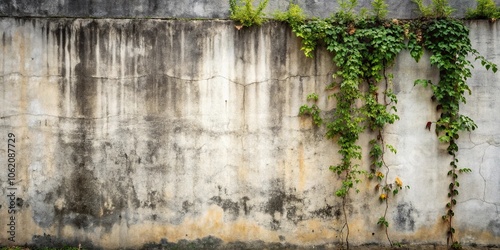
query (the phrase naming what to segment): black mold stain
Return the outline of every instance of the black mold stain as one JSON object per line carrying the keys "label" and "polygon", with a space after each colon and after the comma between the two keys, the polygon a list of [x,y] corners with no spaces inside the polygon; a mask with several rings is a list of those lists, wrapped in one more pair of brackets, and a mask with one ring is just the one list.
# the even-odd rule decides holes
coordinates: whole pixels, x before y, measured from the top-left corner
{"label": "black mold stain", "polygon": [[342,212],[341,208],[336,208],[334,212],[334,214],[337,220],[338,219],[339,219],[342,214]]}
{"label": "black mold stain", "polygon": [[414,231],[415,225],[415,214],[416,212],[411,203],[409,203],[405,202],[405,203],[398,204],[397,208],[397,212],[393,219],[396,223],[396,228],[400,230],[409,231]]}
{"label": "black mold stain", "polygon": [[166,201],[162,198],[162,196],[158,191],[152,190],[153,191],[149,191],[147,195],[147,200],[145,201],[143,201],[143,207],[153,209],[153,210],[156,209],[157,205],[160,205],[165,204]]}
{"label": "black mold stain", "polygon": [[[244,242],[240,241],[230,242],[224,242],[220,239],[212,236],[208,236],[203,238],[190,241],[186,240],[181,240],[176,243],[170,242],[165,238],[161,239],[159,243],[154,243],[154,242],[143,245],[142,249],[145,250],[176,249],[277,249],[289,250],[294,249],[305,249],[304,246],[299,246],[284,242],[265,242],[260,240],[254,241],[248,241]],[[308,247],[311,249],[331,249],[331,243],[323,245],[316,245]],[[286,240],[284,236],[280,235],[279,238],[282,241]]]}
{"label": "black mold stain", "polygon": [[[71,176],[64,179],[62,184],[57,193],[64,196],[67,205],[61,210],[55,209],[56,215],[61,223],[69,222],[78,228],[88,228],[92,225],[102,223],[94,220],[101,215],[102,199],[100,190],[101,186],[94,172],[93,166],[95,165],[92,158],[95,150],[92,142],[94,137],[95,125],[94,116],[96,92],[96,85],[95,80],[90,77],[95,73],[95,49],[97,30],[97,22],[92,22],[86,26],[80,26],[76,31],[76,51],[79,58],[79,62],[74,69],[74,77],[72,81],[69,85],[74,86],[71,91],[76,101],[76,113],[81,119],[76,120],[76,129],[71,133],[71,138],[64,140],[60,138],[62,150],[72,153],[69,157],[71,166],[73,169]],[[61,46],[66,46],[66,37],[70,35],[60,31],[55,31]]]}
{"label": "black mold stain", "polygon": [[192,208],[194,205],[195,204],[187,200],[182,203],[182,212],[185,214],[191,212]]}
{"label": "black mold stain", "polygon": [[241,205],[242,203],[244,213],[245,215],[249,215],[251,209],[250,208],[247,204],[247,203],[250,199],[246,196],[244,196],[244,197],[240,199]]}
{"label": "black mold stain", "polygon": [[304,219],[304,215],[301,212],[301,211],[303,207],[303,200],[298,198],[294,195],[287,195],[285,200],[285,204],[286,218],[291,221],[294,222],[295,226],[296,224]]}
{"label": "black mold stain", "polygon": [[[281,180],[277,179],[272,181],[272,187],[270,191],[270,197],[264,207],[264,211],[273,217],[270,225],[273,230],[276,230],[280,228],[281,220],[285,217],[286,219],[291,221],[295,224],[305,219],[303,214],[301,213],[304,202],[303,199],[299,198],[293,194],[287,194],[285,193],[283,185]],[[293,191],[289,191],[292,193]]]}
{"label": "black mold stain", "polygon": [[96,56],[95,48],[97,44],[98,27],[96,22],[91,22],[88,26],[80,28],[77,35],[76,40],[77,51],[80,62],[75,67],[74,71],[76,79],[75,84],[75,95],[77,108],[77,112],[82,116],[86,118],[93,118],[96,101],[95,100],[97,95],[96,82],[91,76],[95,75],[96,65],[95,67]]}
{"label": "black mold stain", "polygon": [[227,213],[229,215],[228,219],[235,220],[239,215],[240,210],[240,206],[238,202],[233,202],[232,200],[228,199],[223,199],[219,196],[213,196],[210,200],[216,204],[224,210],[225,214]]}
{"label": "black mold stain", "polygon": [[92,219],[100,217],[100,209],[102,206],[100,196],[98,180],[94,175],[93,172],[85,168],[82,162],[81,164],[73,173],[70,180],[68,180],[62,188],[64,188],[65,198],[67,205],[62,211],[55,211],[66,215],[70,215],[66,218],[79,229],[86,228],[93,224]]}
{"label": "black mold stain", "polygon": [[166,238],[161,239],[159,243],[148,243],[143,245],[142,249],[146,250],[159,249],[220,249],[223,243],[224,242],[220,239],[212,236],[208,236],[201,239],[197,239],[192,241],[185,240],[181,240],[176,243],[169,242]]}
{"label": "black mold stain", "polygon": [[329,204],[326,204],[326,206],[317,210],[316,210],[311,213],[316,217],[322,218],[323,219],[327,218],[331,218],[335,215],[336,218],[340,217],[341,213],[340,208],[338,208],[334,209],[334,206],[330,206]]}
{"label": "black mold stain", "polygon": [[498,218],[495,220],[491,220],[488,225],[488,230],[492,232],[494,236],[500,236],[500,219]]}
{"label": "black mold stain", "polygon": [[[330,218],[334,218],[337,220],[343,219],[343,210],[342,203],[338,203],[334,205],[332,205],[326,204],[325,206],[317,210],[312,211],[311,214],[314,217],[318,217],[324,219]],[[347,212],[352,214],[354,209],[352,205],[353,204],[346,203],[346,208]],[[348,199],[347,202],[349,202]]]}
{"label": "black mold stain", "polygon": [[276,190],[271,192],[271,196],[265,208],[265,212],[271,215],[272,217],[277,212],[281,214],[285,213],[284,212],[284,205],[286,197],[285,193],[280,190]]}
{"label": "black mold stain", "polygon": [[94,246],[92,242],[88,240],[83,240],[77,239],[70,241],[62,239],[46,234],[42,235],[35,235],[32,237],[32,241],[30,245],[27,246],[33,249],[45,249],[49,248],[58,249],[66,249],[69,247],[77,247],[83,249],[94,249],[98,250],[103,248]]}

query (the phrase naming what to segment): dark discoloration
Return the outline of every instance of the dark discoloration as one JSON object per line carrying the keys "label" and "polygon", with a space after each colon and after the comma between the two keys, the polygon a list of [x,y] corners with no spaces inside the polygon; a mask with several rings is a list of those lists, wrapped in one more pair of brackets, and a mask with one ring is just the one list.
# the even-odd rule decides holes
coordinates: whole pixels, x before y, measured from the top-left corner
{"label": "dark discoloration", "polygon": [[[316,217],[322,218],[323,219],[327,218],[331,218],[335,215],[337,218],[341,215],[340,208],[334,208],[334,206],[330,206],[329,204],[326,204],[326,206],[317,210],[313,211],[312,214],[313,215]],[[338,217],[337,215],[338,212]]]}
{"label": "dark discoloration", "polygon": [[239,202],[233,202],[232,200],[228,199],[223,199],[219,196],[214,196],[209,200],[211,201],[219,206],[224,210],[226,216],[227,213],[230,216],[228,217],[225,216],[225,218],[229,218],[232,220],[236,220],[240,213],[240,207]]}
{"label": "dark discoloration", "polygon": [[201,239],[197,239],[192,241],[185,240],[181,240],[176,243],[169,242],[166,238],[161,239],[159,243],[148,243],[143,246],[142,250],[163,249],[220,249],[224,242],[220,239],[212,236],[208,236]]}
{"label": "dark discoloration", "polygon": [[273,216],[277,213],[284,214],[284,207],[286,196],[284,192],[280,190],[274,190],[269,194],[271,195],[265,207],[265,212]]}
{"label": "dark discoloration", "polygon": [[[330,243],[322,245],[300,246],[284,242],[265,242],[260,240],[256,241],[250,241],[244,242],[240,241],[230,242],[224,242],[220,239],[212,236],[202,238],[190,241],[186,240],[181,240],[176,243],[170,242],[165,238],[161,239],[159,243],[148,243],[143,246],[143,250],[177,249],[216,249],[227,250],[242,249],[240,250],[249,249],[281,249],[285,250],[298,249],[304,250],[309,249],[336,249],[339,247]],[[279,238],[281,241],[285,241],[285,237],[280,235]],[[358,249],[355,246],[354,249]]]}
{"label": "dark discoloration", "polygon": [[70,179],[65,181],[63,188],[67,205],[63,211],[57,211],[67,215],[68,215],[67,219],[78,228],[84,228],[84,229],[93,224],[93,223],[89,221],[100,216],[100,209],[102,206],[101,196],[99,191],[100,187],[97,179],[94,175],[92,171],[89,170],[81,163],[79,167],[75,169]]}
{"label": "dark discoloration", "polygon": [[487,227],[489,231],[491,231],[493,234],[494,235],[498,237],[499,235],[500,237],[500,218],[496,218],[498,219],[492,220],[490,221]]}
{"label": "dark discoloration", "polygon": [[157,190],[153,190],[149,192],[148,192],[146,200],[142,202],[142,206],[146,208],[151,208],[149,209],[155,210],[158,205],[165,204],[166,201],[163,198],[163,197],[160,192],[156,191]]}
{"label": "dark discoloration", "polygon": [[305,219],[305,217],[302,212],[303,207],[304,203],[303,199],[297,197],[291,190],[289,194],[285,193],[282,181],[278,179],[272,181],[272,189],[268,192],[270,193],[270,197],[264,207],[265,212],[272,216],[272,220],[270,225],[273,230],[277,230],[280,228],[281,220],[285,217],[286,219],[291,221],[295,224]]}
{"label": "dark discoloration", "polygon": [[250,213],[251,208],[249,207],[247,203],[250,199],[246,196],[245,196],[240,199],[240,203],[242,204],[243,210],[245,215],[249,215]]}
{"label": "dark discoloration", "polygon": [[400,230],[409,231],[414,231],[415,227],[415,214],[416,212],[411,203],[405,203],[407,202],[398,204],[397,208],[397,212],[394,216],[394,218],[393,218],[396,223],[396,228]]}
{"label": "dark discoloration", "polygon": [[[97,22],[92,22],[88,25],[80,28],[76,30],[76,35],[75,46],[79,61],[74,70],[74,81],[69,83],[72,95],[75,97],[76,103],[75,111],[79,117],[86,118],[78,120],[76,129],[72,134],[68,142],[62,141],[60,144],[63,150],[67,152],[72,152],[69,156],[73,171],[69,178],[65,178],[62,185],[58,191],[58,195],[63,195],[66,202],[65,208],[55,210],[57,217],[72,224],[79,229],[88,229],[95,224],[100,225],[101,223],[98,219],[101,215],[103,203],[101,191],[101,184],[94,172],[94,162],[93,157],[95,150],[93,143],[94,135],[96,124],[92,119],[95,115],[96,82],[90,76],[95,75],[95,49],[97,38]],[[70,38],[68,34],[64,33],[57,38],[59,44],[65,46],[66,40]],[[61,34],[61,32],[56,32],[56,34]]]}
{"label": "dark discoloration", "polygon": [[191,202],[186,200],[182,204],[182,212],[185,214],[191,212],[192,208],[194,204],[194,203]]}
{"label": "dark discoloration", "polygon": [[71,241],[63,239],[53,236],[46,234],[42,235],[35,235],[32,237],[32,241],[29,247],[33,249],[44,249],[48,248],[61,249],[72,247],[86,249],[95,249],[97,250],[102,248],[96,246],[91,242],[89,240],[85,240],[75,239]]}
{"label": "dark discoloration", "polygon": [[296,225],[301,221],[305,219],[304,216],[303,211],[302,211],[304,203],[303,199],[299,199],[294,195],[287,195],[285,200],[285,204],[286,218],[291,221]]}

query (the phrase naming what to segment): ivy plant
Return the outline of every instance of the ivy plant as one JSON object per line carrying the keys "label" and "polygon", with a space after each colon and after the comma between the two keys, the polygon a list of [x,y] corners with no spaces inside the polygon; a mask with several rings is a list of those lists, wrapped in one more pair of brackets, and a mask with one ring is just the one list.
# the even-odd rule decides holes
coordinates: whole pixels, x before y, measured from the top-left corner
{"label": "ivy plant", "polygon": [[[471,75],[472,64],[468,59],[471,54],[486,68],[496,72],[498,67],[487,60],[472,48],[468,35],[469,31],[464,24],[457,20],[449,18],[454,10],[449,5],[447,0],[432,0],[430,5],[425,5],[423,0],[414,0],[424,18],[411,21],[385,20],[387,13],[387,5],[384,0],[372,0],[372,16],[356,15],[357,0],[339,0],[340,10],[329,18],[307,20],[302,10],[298,5],[291,3],[287,12],[275,12],[274,16],[277,20],[288,22],[297,36],[302,39],[302,50],[307,57],[311,57],[318,44],[324,44],[331,55],[338,70],[333,74],[335,81],[327,86],[329,93],[333,90],[334,94],[327,97],[335,98],[336,106],[332,111],[324,112],[317,104],[320,94],[314,93],[307,96],[308,104],[300,107],[299,115],[312,116],[314,126],[324,126],[326,130],[326,137],[334,140],[339,147],[340,162],[329,167],[340,179],[340,187],[335,191],[335,195],[342,199],[344,223],[340,231],[342,240],[349,246],[349,226],[346,205],[351,191],[359,192],[357,185],[364,176],[377,181],[376,188],[379,192],[376,198],[386,205],[383,214],[378,220],[377,224],[384,228],[388,240],[391,246],[395,246],[388,234],[389,222],[386,218],[391,195],[396,196],[403,187],[403,182],[398,176],[392,182],[388,179],[390,169],[384,158],[386,152],[397,153],[396,147],[386,143],[384,138],[386,126],[400,120],[396,112],[397,97],[392,90],[392,76],[387,70],[393,65],[398,54],[406,49],[418,63],[426,49],[431,53],[430,60],[431,65],[438,68],[440,75],[439,81],[435,83],[424,78],[414,82],[431,88],[434,94],[432,99],[436,104],[440,117],[437,121],[428,121],[425,128],[430,130],[433,123],[440,142],[448,144],[447,152],[451,157],[449,174],[450,182],[447,191],[449,199],[443,219],[448,225],[447,235],[448,245],[453,248],[460,248],[460,243],[454,238],[455,230],[453,226],[454,209],[457,204],[459,174],[473,171],[468,168],[459,168],[457,154],[459,148],[457,142],[462,132],[474,130],[477,126],[472,119],[460,113],[460,105],[466,103],[465,94],[471,92],[466,82]],[[262,0],[256,9],[253,5],[253,0],[241,0],[243,4],[230,0],[231,18],[245,27],[262,24],[264,15],[263,11],[269,0]],[[360,164],[362,149],[358,142],[360,135],[368,130],[373,137],[370,143],[370,168],[366,170]],[[492,0],[478,0],[478,8],[468,14],[475,17],[485,15],[491,18],[495,15],[486,10],[493,9]],[[342,236],[346,228],[346,237]]]}
{"label": "ivy plant", "polygon": [[[452,158],[448,175],[450,179],[448,194],[449,201],[446,205],[447,212],[442,216],[448,225],[447,239],[448,245],[459,246],[459,242],[455,238],[455,229],[453,225],[454,209],[457,204],[456,198],[459,194],[458,187],[460,186],[458,174],[472,171],[468,168],[459,168],[457,154],[459,148],[457,142],[462,132],[474,130],[477,126],[472,119],[460,113],[460,105],[466,103],[465,94],[472,94],[466,80],[471,77],[472,62],[468,60],[468,55],[473,55],[487,69],[492,69],[493,73],[497,71],[497,66],[486,60],[472,47],[468,36],[469,30],[462,22],[452,19],[433,19],[420,24],[421,39],[409,43],[414,44],[419,44],[418,50],[426,49],[431,53],[430,60],[431,65],[438,68],[440,77],[436,84],[429,80],[418,80],[414,83],[432,88],[433,94],[432,100],[437,102],[437,109],[440,113],[440,118],[435,122],[435,130],[440,142],[448,143],[447,152]],[[422,51],[413,54],[418,61]],[[426,126],[429,131],[433,122],[429,121]],[[416,40],[416,35],[411,38]]]}
{"label": "ivy plant", "polygon": [[[346,0],[341,3],[342,9],[331,18],[312,20],[294,28],[296,35],[302,38],[302,49],[307,57],[312,57],[319,40],[326,45],[326,49],[332,53],[332,58],[338,69],[333,76],[337,81],[329,85],[328,89],[335,89],[335,93],[331,97],[336,98],[336,106],[329,117],[321,117],[321,112],[316,104],[301,106],[299,115],[311,115],[315,124],[320,125],[325,124],[327,137],[336,141],[340,149],[338,151],[342,158],[339,164],[330,166],[330,170],[337,174],[341,180],[341,185],[335,192],[336,196],[342,198],[343,210],[345,223],[341,230],[346,229],[345,241],[349,248],[349,226],[347,213],[345,207],[350,191],[360,192],[357,186],[363,175],[381,177],[379,168],[383,167],[388,168],[383,159],[386,147],[395,153],[395,148],[390,145],[386,145],[383,139],[383,130],[387,124],[392,124],[400,118],[395,114],[397,99],[392,90],[392,76],[385,70],[394,63],[396,57],[405,47],[405,31],[398,21],[388,21],[384,20],[387,5],[382,1],[375,1],[373,16],[369,18],[360,18],[352,13],[357,1],[353,0]],[[372,149],[370,153],[372,160],[372,168],[368,171],[361,168],[359,161],[362,155],[362,149],[358,142],[359,136],[368,129],[375,132],[376,138],[372,140]],[[397,192],[399,186],[390,184],[385,181],[381,190],[385,193],[389,190]],[[387,230],[388,222],[384,219],[387,211],[387,205],[384,215],[379,221]],[[387,202],[386,195],[382,193],[383,200]]]}

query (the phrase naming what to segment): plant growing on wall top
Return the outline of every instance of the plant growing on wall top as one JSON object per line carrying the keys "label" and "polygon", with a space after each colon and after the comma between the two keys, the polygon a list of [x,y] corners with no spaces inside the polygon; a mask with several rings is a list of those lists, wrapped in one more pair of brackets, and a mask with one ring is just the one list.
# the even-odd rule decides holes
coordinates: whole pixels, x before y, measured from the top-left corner
{"label": "plant growing on wall top", "polygon": [[263,11],[266,7],[269,1],[270,0],[263,0],[259,2],[257,7],[253,5],[254,0],[229,0],[230,10],[230,19],[238,22],[241,26],[245,27],[249,27],[255,25],[261,25],[265,20],[265,15]]}
{"label": "plant growing on wall top", "polygon": [[299,5],[292,3],[290,3],[290,4],[287,11],[285,12],[277,11],[273,13],[273,16],[276,20],[289,23],[292,27],[293,28],[297,27],[299,25],[303,24],[306,19],[306,15],[304,14],[302,9]]}
{"label": "plant growing on wall top", "polygon": [[446,18],[450,16],[454,11],[454,9],[449,6],[448,0],[432,0],[431,4],[427,5],[424,4],[423,0],[411,0],[415,3],[416,3],[422,16],[428,18]]}
{"label": "plant growing on wall top", "polygon": [[496,3],[492,0],[477,0],[477,5],[476,9],[468,9],[466,14],[466,18],[469,19],[489,19],[492,21],[496,21],[496,19],[500,18],[500,8],[497,8]]}

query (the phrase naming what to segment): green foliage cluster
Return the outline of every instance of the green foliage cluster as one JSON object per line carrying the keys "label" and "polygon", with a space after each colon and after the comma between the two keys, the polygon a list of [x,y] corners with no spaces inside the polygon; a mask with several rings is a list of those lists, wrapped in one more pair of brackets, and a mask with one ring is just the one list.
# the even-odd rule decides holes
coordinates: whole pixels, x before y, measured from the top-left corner
{"label": "green foliage cluster", "polygon": [[352,21],[357,18],[356,17],[355,8],[356,8],[358,4],[358,0],[336,0],[339,4],[340,8],[338,12],[334,14],[336,15],[338,19],[341,19],[347,21]]}
{"label": "green foliage cluster", "polygon": [[466,14],[466,18],[469,19],[490,19],[493,21],[499,18],[500,18],[500,8],[497,7],[495,2],[492,0],[477,0],[477,4],[476,9],[469,9]]}
{"label": "green foliage cluster", "polygon": [[[302,39],[303,44],[302,49],[307,56],[312,57],[319,40],[325,43],[327,50],[333,53],[333,60],[339,70],[333,75],[337,81],[331,84],[328,88],[337,90],[331,97],[335,97],[337,105],[330,117],[320,118],[321,112],[316,104],[301,106],[299,115],[311,115],[316,125],[326,124],[326,137],[336,140],[342,160],[339,164],[330,167],[342,180],[340,188],[336,190],[335,195],[344,199],[343,205],[351,190],[360,191],[356,186],[360,181],[363,175],[375,176],[379,168],[386,166],[383,157],[386,148],[395,153],[395,148],[390,145],[386,145],[383,140],[383,130],[387,124],[392,124],[400,118],[395,114],[397,99],[392,90],[392,75],[386,73],[386,69],[392,65],[396,57],[405,47],[405,30],[397,21],[391,22],[382,19],[387,14],[385,1],[375,1],[373,16],[366,18],[359,18],[354,15],[356,0],[346,0],[341,3],[342,10],[330,18],[312,20],[294,28],[296,35]],[[362,156],[361,147],[358,143],[359,135],[368,129],[377,133],[376,139],[373,139],[371,153],[372,167],[369,172],[361,169],[359,162]],[[386,193],[393,190],[395,195],[398,189],[395,185],[387,183],[387,179],[380,178],[386,182],[381,190]],[[346,241],[348,245],[349,228],[344,210],[347,232]],[[380,225],[389,226],[384,214],[384,222]]]}
{"label": "green foliage cluster", "polygon": [[[441,142],[448,144],[447,153],[453,157],[450,163],[451,170],[447,173],[451,180],[448,192],[449,201],[446,205],[447,213],[443,215],[443,219],[448,222],[448,243],[459,244],[454,238],[455,230],[453,226],[454,208],[457,203],[456,197],[459,193],[458,188],[460,185],[458,181],[458,173],[469,172],[472,170],[465,168],[459,169],[457,156],[458,148],[457,141],[463,131],[469,131],[474,130],[477,126],[472,119],[464,115],[460,114],[460,103],[466,104],[465,93],[471,94],[471,91],[467,84],[467,79],[471,77],[471,72],[472,64],[468,59],[468,55],[474,55],[476,60],[480,60],[482,65],[487,69],[492,69],[493,73],[497,71],[497,66],[486,60],[476,50],[472,48],[468,35],[469,31],[465,25],[457,20],[449,19],[437,19],[421,23],[419,27],[421,31],[423,40],[410,42],[414,44],[420,43],[419,49],[425,49],[431,52],[430,64],[439,68],[440,78],[438,83],[434,83],[429,80],[417,80],[414,84],[421,84],[424,86],[430,86],[434,94],[432,100],[437,102],[437,109],[441,113],[439,118],[435,123],[435,130],[438,135]],[[421,51],[414,54],[419,56],[424,52]],[[427,128],[430,129],[431,122],[428,122]],[[414,58],[418,60],[420,56]]]}
{"label": "green foliage cluster", "polygon": [[292,27],[296,27],[301,24],[306,20],[306,16],[303,11],[298,4],[290,3],[288,10],[285,12],[276,11],[273,15],[274,19],[285,22],[289,23]]}
{"label": "green foliage cluster", "polygon": [[448,0],[432,0],[431,4],[429,5],[425,5],[423,1],[424,0],[411,0],[415,3],[416,3],[422,16],[428,18],[446,18],[450,16],[454,11],[454,9],[449,6]]}
{"label": "green foliage cluster", "polygon": [[[359,192],[357,185],[363,176],[379,181],[376,188],[380,192],[378,198],[386,204],[384,214],[376,223],[384,228],[390,245],[398,245],[392,242],[388,233],[389,223],[386,218],[390,193],[395,196],[403,187],[402,181],[398,177],[391,183],[388,179],[389,168],[385,161],[384,156],[387,150],[396,154],[396,148],[384,142],[384,130],[387,125],[395,123],[400,118],[396,113],[397,96],[392,91],[392,75],[387,73],[387,69],[393,65],[396,57],[401,51],[407,50],[418,63],[426,49],[431,53],[430,63],[439,69],[440,78],[437,84],[423,78],[414,82],[431,88],[434,94],[432,99],[441,115],[437,121],[428,121],[426,127],[429,131],[433,123],[440,142],[448,144],[447,152],[453,157],[450,163],[447,211],[443,218],[448,224],[448,242],[453,248],[461,245],[454,238],[455,231],[452,221],[459,187],[458,174],[470,172],[469,168],[459,168],[457,156],[458,148],[457,140],[464,131],[474,130],[477,126],[472,119],[460,113],[459,107],[466,102],[465,94],[471,92],[467,84],[467,79],[471,77],[472,64],[467,57],[473,55],[488,70],[497,71],[497,66],[487,60],[471,47],[468,28],[459,21],[449,18],[454,10],[449,5],[447,0],[432,0],[431,5],[425,5],[422,0],[414,0],[424,18],[411,21],[385,20],[387,13],[387,5],[384,0],[373,0],[371,16],[355,14],[358,0],[338,0],[341,9],[330,18],[306,20],[302,10],[298,5],[291,3],[287,12],[277,12],[273,15],[277,20],[288,22],[297,36],[302,39],[302,50],[307,57],[312,57],[318,43],[324,44],[331,54],[338,71],[333,75],[335,80],[326,89],[335,93],[327,96],[336,100],[336,106],[333,111],[325,112],[316,104],[320,96],[315,93],[308,95],[306,100],[313,104],[300,106],[299,115],[312,116],[315,126],[326,126],[326,137],[336,141],[342,158],[339,164],[330,166],[330,170],[337,174],[341,180],[341,185],[335,192],[335,196],[342,197],[345,223],[342,229],[347,228],[347,235],[345,240],[349,249],[349,225],[345,207],[347,198],[352,190]],[[255,11],[252,6],[252,0],[244,0],[246,5],[237,7],[236,0],[230,0],[232,19],[241,22],[244,27],[259,23],[250,17],[246,22],[233,16],[239,7],[246,13],[254,13],[246,16],[253,17],[261,13],[268,0],[263,0]],[[370,142],[371,149],[369,153],[371,165],[368,171],[361,169],[360,162],[362,155],[362,149],[358,142],[360,134],[369,130],[374,137]],[[494,18],[497,10],[492,0],[478,0],[478,8],[467,13],[472,17],[483,17]]]}
{"label": "green foliage cluster", "polygon": [[[345,200],[351,189],[358,190],[355,185],[361,181],[360,176],[364,174],[379,181],[377,188],[382,191],[379,197],[387,206],[383,215],[377,223],[385,228],[388,240],[392,244],[387,231],[389,224],[386,218],[389,193],[396,195],[403,186],[402,181],[398,178],[391,184],[387,178],[389,169],[384,160],[384,156],[386,149],[396,154],[396,149],[384,142],[383,131],[387,124],[392,124],[400,118],[395,114],[397,99],[391,89],[392,76],[386,73],[386,69],[392,65],[396,56],[406,48],[418,62],[426,49],[431,53],[430,63],[440,70],[440,81],[435,84],[428,80],[417,80],[416,83],[431,87],[441,116],[435,123],[440,142],[449,143],[448,152],[453,158],[449,175],[451,179],[448,192],[447,214],[443,217],[448,223],[448,241],[455,246],[460,244],[453,238],[455,231],[452,223],[453,211],[458,193],[458,173],[471,172],[468,168],[458,168],[456,156],[458,149],[457,141],[461,132],[474,130],[477,126],[472,119],[459,113],[459,105],[466,102],[465,93],[471,93],[466,81],[471,75],[472,64],[468,59],[469,54],[475,56],[485,68],[497,72],[497,66],[487,61],[472,48],[468,36],[469,32],[463,23],[449,18],[453,10],[448,4],[447,0],[432,0],[432,4],[426,7],[421,0],[414,0],[425,19],[405,22],[396,20],[390,22],[384,20],[387,6],[384,1],[373,0],[373,16],[361,18],[353,13],[358,0],[344,0],[340,2],[341,10],[329,19],[313,19],[293,29],[296,35],[302,39],[302,49],[306,56],[311,57],[319,41],[325,44],[328,51],[333,52],[333,60],[339,69],[333,76],[339,80],[328,87],[337,90],[332,96],[336,98],[337,105],[330,117],[321,117],[322,112],[316,104],[302,106],[299,114],[312,116],[316,125],[326,125],[326,137],[335,139],[340,148],[339,152],[342,157],[340,164],[330,167],[342,180],[342,184],[335,194]],[[357,143],[360,134],[367,129],[375,132],[376,138],[370,141],[371,148],[370,153],[371,167],[369,172],[360,169],[361,148]],[[346,241],[348,245],[349,227],[345,216],[347,231]],[[385,167],[385,176],[380,170]],[[316,93],[314,99],[309,99],[314,101],[318,99]],[[426,127],[430,130],[430,121]]]}
{"label": "green foliage cluster", "polygon": [[388,5],[385,2],[385,0],[373,0],[372,4],[373,10],[373,15],[376,19],[381,20],[385,19],[388,13],[388,8],[387,10]]}
{"label": "green foliage cluster", "polygon": [[265,22],[265,14],[263,11],[266,7],[269,1],[270,0],[264,0],[260,1],[257,7],[254,6],[254,0],[229,0],[230,10],[230,19],[236,21],[244,27],[249,27],[255,25],[260,25]]}

